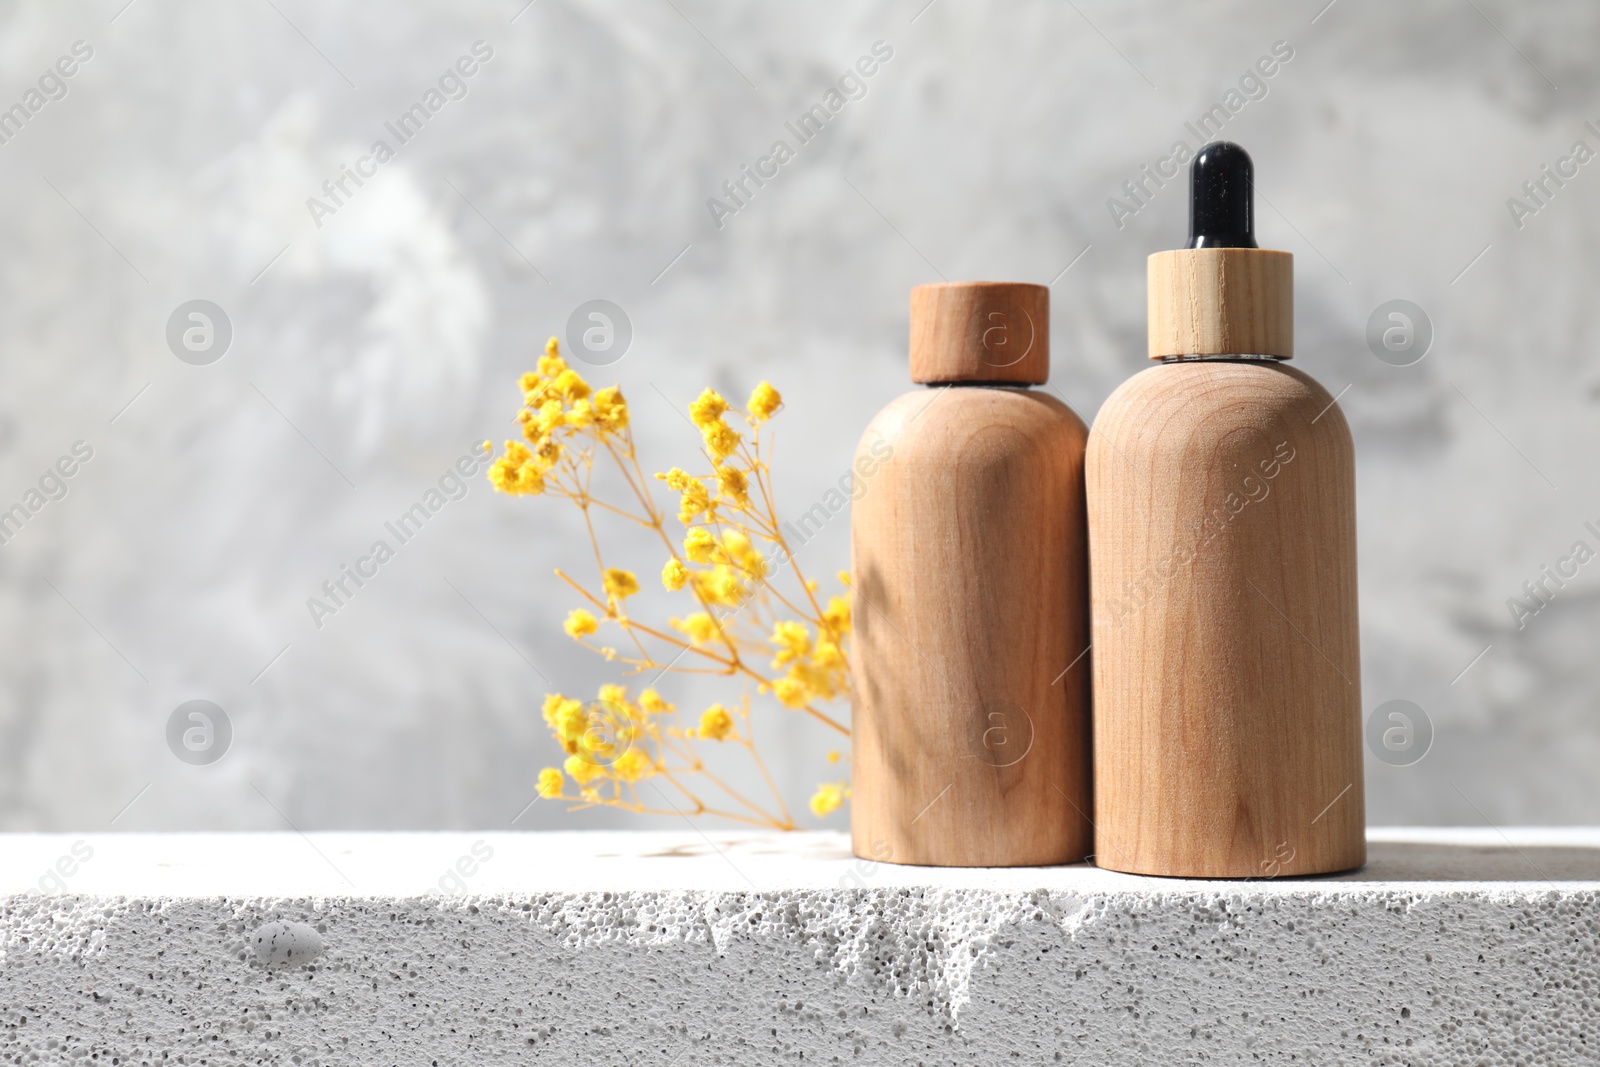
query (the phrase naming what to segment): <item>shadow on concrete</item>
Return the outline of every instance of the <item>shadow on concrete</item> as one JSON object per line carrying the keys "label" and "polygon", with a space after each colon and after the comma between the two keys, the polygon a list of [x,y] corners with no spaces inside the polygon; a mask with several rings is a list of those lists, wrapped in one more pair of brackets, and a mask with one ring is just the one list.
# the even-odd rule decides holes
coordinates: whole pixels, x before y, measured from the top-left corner
{"label": "shadow on concrete", "polygon": [[1447,843],[1418,841],[1369,841],[1367,865],[1361,869],[1317,880],[1377,882],[1480,882],[1589,881],[1600,882],[1600,847],[1498,844]]}

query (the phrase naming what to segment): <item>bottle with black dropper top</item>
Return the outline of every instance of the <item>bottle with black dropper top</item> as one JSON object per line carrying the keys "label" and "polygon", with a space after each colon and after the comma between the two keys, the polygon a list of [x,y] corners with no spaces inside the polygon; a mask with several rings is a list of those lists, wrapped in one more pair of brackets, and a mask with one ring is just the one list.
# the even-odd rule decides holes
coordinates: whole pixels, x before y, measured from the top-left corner
{"label": "bottle with black dropper top", "polygon": [[1256,247],[1251,158],[1236,144],[1205,145],[1191,165],[1190,239],[1186,248],[1152,254],[1148,261],[1148,355],[1158,364],[1127,381],[1106,401],[1092,427],[1085,460],[1090,553],[1096,863],[1120,871],[1183,877],[1274,877],[1322,873],[1359,867],[1365,860],[1354,496],[1353,446],[1346,421],[1330,393],[1286,362],[1293,356],[1293,256]]}

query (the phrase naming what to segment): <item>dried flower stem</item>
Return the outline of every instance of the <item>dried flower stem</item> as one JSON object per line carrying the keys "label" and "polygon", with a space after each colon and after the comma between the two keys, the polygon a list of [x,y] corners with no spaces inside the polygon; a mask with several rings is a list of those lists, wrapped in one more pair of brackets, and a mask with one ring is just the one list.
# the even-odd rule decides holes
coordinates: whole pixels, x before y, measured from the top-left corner
{"label": "dried flower stem", "polygon": [[[848,736],[848,728],[817,705],[849,699],[846,657],[852,618],[848,596],[835,595],[825,608],[791,552],[777,516],[762,428],[783,404],[777,390],[761,382],[741,413],[708,388],[688,408],[702,439],[711,472],[694,476],[676,467],[654,477],[679,494],[678,520],[685,530],[681,543],[672,537],[636,452],[627,403],[615,386],[595,391],[561,359],[556,339],[551,339],[536,371],[522,376],[521,441],[509,441],[489,472],[495,489],[513,495],[546,495],[570,501],[581,514],[598,575],[598,588],[588,587],[560,569],[555,572],[589,607],[571,610],[564,626],[570,637],[633,674],[721,675],[744,682],[736,701],[707,706],[694,726],[677,726],[677,709],[650,686],[632,696],[624,685],[604,684],[593,702],[549,693],[543,714],[567,760],[539,773],[540,795],[579,807],[605,806],[646,814],[682,814],[641,800],[636,783],[660,777],[684,798],[692,815],[709,815],[757,826],[791,829],[796,825],[752,734],[751,692]],[[660,580],[669,592],[686,592],[698,610],[660,626],[634,618],[624,606],[640,589],[634,572],[607,566],[596,514],[653,529],[667,553]],[[705,765],[703,745],[742,748],[772,795],[770,805],[748,798]],[[593,495],[597,457],[624,480],[638,509]],[[825,816],[849,794],[843,782],[821,784],[809,803],[814,813]],[[626,653],[588,640],[604,626],[620,627],[630,646]],[[803,596],[787,595],[769,561],[778,557],[789,565]],[[708,801],[699,784],[727,797],[733,806]],[[747,432],[735,431],[726,421],[730,414],[742,420]]]}

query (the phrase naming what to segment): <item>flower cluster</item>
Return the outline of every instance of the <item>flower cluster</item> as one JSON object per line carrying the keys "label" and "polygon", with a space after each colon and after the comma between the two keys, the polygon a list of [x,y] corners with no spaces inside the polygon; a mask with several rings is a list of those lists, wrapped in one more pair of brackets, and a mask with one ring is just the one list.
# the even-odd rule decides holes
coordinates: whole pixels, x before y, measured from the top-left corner
{"label": "flower cluster", "polygon": [[626,432],[629,424],[628,406],[616,385],[595,391],[560,356],[557,338],[550,339],[535,371],[523,374],[519,380],[524,402],[517,416],[527,443],[507,440],[505,451],[491,465],[488,478],[497,490],[513,495],[539,495],[545,491],[547,474],[561,467],[567,457],[562,438],[589,431],[603,438]]}
{"label": "flower cluster", "polygon": [[661,757],[662,741],[682,734],[661,723],[677,709],[651,688],[642,689],[637,701],[631,700],[626,687],[610,684],[601,686],[595,701],[588,703],[557,693],[547,695],[543,709],[545,722],[568,755],[561,768],[547,767],[539,774],[538,791],[545,798],[561,797],[568,776],[575,784],[580,799],[590,803],[603,803],[600,790],[607,781],[614,786],[613,796],[620,795],[622,787],[671,770]]}
{"label": "flower cluster", "polygon": [[[669,511],[659,507],[635,453],[627,403],[616,386],[595,390],[561,358],[557,338],[550,339],[535,371],[522,375],[521,441],[509,440],[488,471],[493,487],[506,494],[560,496],[581,510],[594,550],[597,573],[593,586],[556,571],[585,602],[569,611],[563,627],[568,636],[632,672],[717,674],[738,680],[743,690],[736,701],[710,704],[691,725],[680,725],[676,708],[650,687],[633,696],[620,684],[603,685],[592,702],[550,693],[544,704],[544,721],[566,754],[561,766],[545,768],[538,776],[539,796],[585,806],[604,805],[642,812],[681,812],[673,794],[691,811],[766,826],[793,829],[793,820],[753,740],[751,692],[847,736],[849,732],[823,706],[850,697],[847,656],[852,614],[848,594],[819,599],[817,582],[806,579],[788,549],[774,507],[763,431],[784,404],[777,389],[760,382],[741,412],[708,387],[687,407],[710,468],[697,474],[675,466],[653,477],[676,495],[677,536],[668,532]],[[662,588],[687,599],[686,610],[658,625],[629,613],[626,603],[642,589],[635,571],[605,565],[596,519],[602,516],[653,530],[666,556],[659,571]],[[748,754],[772,792],[768,801],[753,801],[726,785],[703,760],[701,745],[732,746]],[[623,503],[602,499],[592,490],[597,460],[617,472],[633,499]],[[849,788],[840,781],[820,784],[809,805],[819,818],[840,808]]]}

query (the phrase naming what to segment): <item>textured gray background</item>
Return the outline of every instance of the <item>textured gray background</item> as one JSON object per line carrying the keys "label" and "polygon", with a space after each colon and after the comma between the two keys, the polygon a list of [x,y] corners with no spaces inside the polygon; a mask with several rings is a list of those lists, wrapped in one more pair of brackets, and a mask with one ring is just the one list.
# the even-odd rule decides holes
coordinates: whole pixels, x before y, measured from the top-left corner
{"label": "textured gray background", "polygon": [[[8,106],[80,38],[95,55],[0,153],[0,507],[16,501],[79,438],[95,457],[0,553],[0,827],[13,828],[422,828],[510,826],[554,752],[537,714],[545,683],[585,692],[607,675],[558,631],[570,599],[549,573],[587,551],[563,509],[493,496],[480,479],[322,630],[312,629],[304,601],[434,481],[471,440],[505,435],[518,374],[581,301],[604,296],[626,307],[637,335],[613,374],[632,401],[642,449],[663,466],[693,457],[694,433],[673,408],[708,382],[740,395],[767,376],[790,401],[778,425],[781,510],[796,517],[843,471],[859,427],[905,386],[906,291],[938,277],[1053,281],[1054,385],[1085,417],[1144,360],[1144,256],[1182,241],[1184,198],[1171,184],[1119,230],[1106,203],[1281,39],[1295,56],[1225,128],[1256,157],[1262,243],[1296,253],[1300,365],[1342,395],[1359,454],[1365,708],[1402,696],[1425,707],[1438,733],[1428,757],[1405,769],[1368,762],[1373,822],[1595,822],[1600,564],[1587,568],[1519,632],[1505,602],[1600,518],[1593,458],[1600,377],[1593,294],[1600,265],[1600,163],[1587,166],[1518,230],[1505,201],[1600,119],[1595,5],[1484,0],[1200,3],[922,1],[738,5],[692,0],[500,0],[435,6],[262,0],[225,5],[116,0],[88,5],[7,4],[0,18],[0,106]],[[825,131],[719,231],[704,202],[880,38],[895,55]],[[345,208],[316,228],[305,201],[480,38],[495,57]],[[171,709],[195,697],[218,701],[233,719],[234,748],[212,767],[180,764],[163,740]],[[1428,358],[1402,369],[1380,363],[1363,341],[1371,311],[1395,297],[1420,303],[1437,330]],[[172,309],[195,297],[221,304],[235,328],[231,351],[211,367],[180,363],[163,340]],[[793,804],[824,774],[822,732],[770,708],[763,721]],[[847,524],[837,519],[801,557],[821,576],[846,563]],[[614,826],[613,814],[566,815],[541,802],[516,826]]]}

